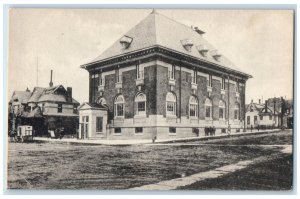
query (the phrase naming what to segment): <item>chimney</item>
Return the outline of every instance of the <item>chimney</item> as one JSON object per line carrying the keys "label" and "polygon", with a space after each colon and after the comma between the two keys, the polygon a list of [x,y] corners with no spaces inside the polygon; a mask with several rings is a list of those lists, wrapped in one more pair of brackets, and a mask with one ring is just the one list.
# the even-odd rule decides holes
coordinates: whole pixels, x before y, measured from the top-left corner
{"label": "chimney", "polygon": [[253,99],[251,99],[251,103],[253,103]]}
{"label": "chimney", "polygon": [[192,25],[192,29],[196,32],[201,36],[204,34],[205,34],[205,32],[201,30],[197,27],[193,27]]}
{"label": "chimney", "polygon": [[265,113],[267,113],[267,110],[268,106],[267,105],[268,101],[266,99],[265,101]]}
{"label": "chimney", "polygon": [[67,87],[67,102],[72,102],[72,87]]}
{"label": "chimney", "polygon": [[30,91],[27,86],[26,92],[30,92]]}
{"label": "chimney", "polygon": [[51,69],[51,73],[49,86],[52,87],[53,87],[52,76],[53,71]]}
{"label": "chimney", "polygon": [[259,99],[259,104],[261,104],[261,99]]}

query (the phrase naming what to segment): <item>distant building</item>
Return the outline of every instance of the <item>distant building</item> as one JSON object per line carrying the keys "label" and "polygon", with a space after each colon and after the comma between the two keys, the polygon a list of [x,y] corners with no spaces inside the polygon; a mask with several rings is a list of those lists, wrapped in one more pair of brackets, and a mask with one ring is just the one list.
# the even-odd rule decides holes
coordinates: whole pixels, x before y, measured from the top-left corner
{"label": "distant building", "polygon": [[264,104],[263,105],[259,99],[259,103],[254,103],[252,99],[251,104],[247,105],[245,118],[246,124],[246,128],[258,128],[256,127],[265,128],[280,128],[281,126],[287,128],[292,128],[293,116],[292,117],[293,112],[292,105],[291,101],[286,100],[288,101],[281,99],[283,98],[271,98],[267,100],[266,100]]}
{"label": "distant building", "polygon": [[[9,102],[10,112],[11,117],[21,120],[17,123],[33,123],[39,130],[45,132],[35,132],[41,134],[45,134],[48,129],[53,129],[64,127],[67,133],[76,133],[76,127],[78,127],[78,113],[77,109],[79,104],[76,100],[72,98],[72,88],[68,86],[66,90],[62,85],[54,86],[51,79],[50,87],[45,88],[39,87],[35,87],[31,93],[28,89],[25,91],[15,91],[12,96]],[[13,128],[16,128],[15,124]]]}
{"label": "distant building", "polygon": [[246,80],[252,76],[243,72],[203,38],[204,31],[186,26],[154,11],[94,60],[81,66],[89,72],[89,102],[80,107],[80,133],[82,138],[95,139],[141,139],[187,137],[196,136],[195,131],[204,136],[204,129],[210,127],[216,127],[216,133],[221,133],[230,123],[233,132],[238,131],[244,127],[245,109],[245,94]]}

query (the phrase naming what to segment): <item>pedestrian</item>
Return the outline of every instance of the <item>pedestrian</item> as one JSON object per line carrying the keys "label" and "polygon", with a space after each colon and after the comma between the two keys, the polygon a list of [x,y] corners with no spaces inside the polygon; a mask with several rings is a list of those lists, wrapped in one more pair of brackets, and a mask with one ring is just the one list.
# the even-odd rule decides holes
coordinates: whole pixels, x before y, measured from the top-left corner
{"label": "pedestrian", "polygon": [[229,123],[227,131],[228,135],[232,134],[231,133],[231,125]]}

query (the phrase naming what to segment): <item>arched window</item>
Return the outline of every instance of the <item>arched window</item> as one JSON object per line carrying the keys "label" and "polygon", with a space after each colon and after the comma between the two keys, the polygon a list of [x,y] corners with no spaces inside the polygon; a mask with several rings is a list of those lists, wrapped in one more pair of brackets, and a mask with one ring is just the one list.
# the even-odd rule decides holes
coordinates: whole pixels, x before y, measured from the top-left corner
{"label": "arched window", "polygon": [[103,97],[99,97],[96,101],[96,103],[101,105],[102,106],[106,106],[106,101]]}
{"label": "arched window", "polygon": [[224,101],[221,100],[219,103],[219,118],[221,119],[225,119],[225,105]]}
{"label": "arched window", "polygon": [[138,93],[140,94],[137,94],[135,98],[136,108],[136,115],[146,115],[146,95],[142,93]]}
{"label": "arched window", "polygon": [[115,100],[115,104],[114,102],[115,107],[114,111],[115,113],[115,117],[124,117],[124,103],[125,101],[123,96],[121,95],[119,95]]}
{"label": "arched window", "polygon": [[189,116],[192,117],[198,117],[198,101],[196,97],[195,96],[191,96],[189,100]]}
{"label": "arched window", "polygon": [[239,119],[239,104],[235,104],[234,109],[234,119],[237,120]]}
{"label": "arched window", "polygon": [[166,115],[169,116],[175,116],[176,114],[176,97],[173,93],[169,92],[168,92],[166,96]]}
{"label": "arched window", "polygon": [[205,113],[205,117],[207,118],[211,118],[212,116],[212,103],[210,99],[208,98],[206,98],[205,103],[205,111],[206,109]]}

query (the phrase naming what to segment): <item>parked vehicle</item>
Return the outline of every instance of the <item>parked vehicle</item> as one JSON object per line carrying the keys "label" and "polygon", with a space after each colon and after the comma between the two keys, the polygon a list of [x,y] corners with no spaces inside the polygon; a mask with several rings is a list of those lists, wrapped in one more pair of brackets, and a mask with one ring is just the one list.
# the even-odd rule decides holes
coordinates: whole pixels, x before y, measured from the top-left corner
{"label": "parked vehicle", "polygon": [[22,126],[18,126],[17,129],[16,133],[14,137],[14,139],[16,142],[20,142],[33,141],[33,130],[32,126],[26,125],[20,125]]}

